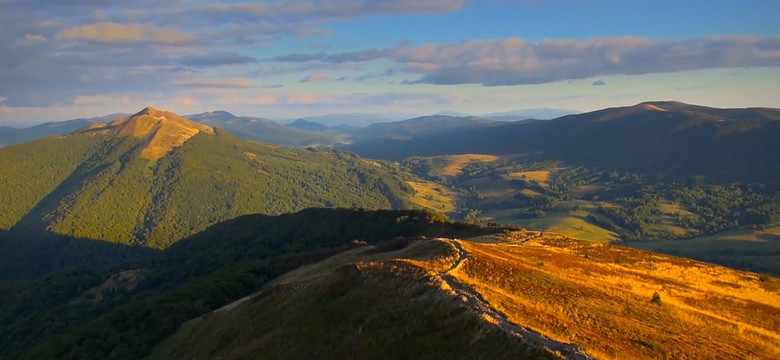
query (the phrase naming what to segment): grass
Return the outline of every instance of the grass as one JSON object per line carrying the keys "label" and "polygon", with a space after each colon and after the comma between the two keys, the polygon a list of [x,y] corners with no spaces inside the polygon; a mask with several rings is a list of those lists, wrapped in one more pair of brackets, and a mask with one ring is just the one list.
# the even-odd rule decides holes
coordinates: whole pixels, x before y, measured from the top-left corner
{"label": "grass", "polygon": [[556,339],[580,344],[589,355],[606,359],[700,358],[776,358],[780,339],[780,292],[766,289],[759,275],[689,260],[622,247],[568,239],[559,236],[549,235],[519,244],[461,242],[470,255],[465,264],[455,276],[473,287],[511,320]]}
{"label": "grass", "polygon": [[504,358],[541,356],[491,325],[490,320],[464,306],[463,300],[434,275],[446,271],[461,283],[477,291],[490,305],[505,315],[508,320],[554,340],[578,344],[589,356],[601,359],[777,358],[780,340],[780,289],[772,287],[777,278],[635,249],[571,239],[558,235],[519,231],[467,241],[457,240],[468,255],[457,267],[450,267],[458,257],[454,247],[442,240],[416,240],[405,248],[383,252],[369,246],[343,253],[279,277],[258,296],[185,324],[176,334],[158,346],[151,359],[204,357],[229,359],[250,357],[261,351],[266,358],[365,358]]}
{"label": "grass", "polygon": [[443,176],[453,176],[458,174],[467,163],[476,161],[481,162],[491,162],[496,160],[499,158],[495,155],[475,154],[462,154],[460,155],[450,155],[445,157],[446,163],[440,170],[439,174]]}
{"label": "grass", "polygon": [[408,184],[414,188],[415,193],[411,199],[412,203],[422,207],[432,209],[440,212],[447,213],[455,211],[456,194],[454,193],[443,185],[428,181],[407,181]]}
{"label": "grass", "polygon": [[485,219],[497,221],[502,223],[519,225],[530,229],[553,232],[580,239],[601,243],[606,243],[617,238],[617,234],[586,221],[587,211],[570,212],[556,211],[548,211],[546,216],[542,218],[524,219],[517,219],[512,216],[518,211],[516,209],[489,212],[484,215]]}
{"label": "grass", "polygon": [[509,175],[511,178],[524,179],[531,181],[536,181],[543,186],[547,186],[547,181],[551,172],[550,170],[539,170],[537,171],[519,171],[510,173]]}

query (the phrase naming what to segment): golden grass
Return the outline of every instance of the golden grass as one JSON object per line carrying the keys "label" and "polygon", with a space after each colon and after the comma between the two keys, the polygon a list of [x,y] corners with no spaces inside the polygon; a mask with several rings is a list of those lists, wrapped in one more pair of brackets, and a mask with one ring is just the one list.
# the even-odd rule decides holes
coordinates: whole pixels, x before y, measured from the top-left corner
{"label": "golden grass", "polygon": [[428,181],[407,181],[408,184],[414,188],[415,192],[414,196],[410,199],[412,203],[422,207],[432,209],[440,212],[447,213],[455,211],[456,207],[455,205],[457,197],[455,193],[448,189],[443,185]]}
{"label": "golden grass", "polygon": [[550,170],[540,170],[536,171],[519,171],[508,174],[512,178],[522,178],[531,181],[536,181],[545,186],[550,174]]}
{"label": "golden grass", "polygon": [[691,216],[695,216],[695,214],[687,210],[682,208],[679,204],[667,202],[661,202],[659,205],[659,209],[663,214],[676,215]]}
{"label": "golden grass", "polygon": [[440,171],[439,174],[443,176],[453,176],[458,174],[467,163],[476,161],[483,162],[491,162],[496,160],[499,158],[495,155],[477,154],[462,154],[460,155],[451,155],[444,157],[447,163]]}
{"label": "golden grass", "polygon": [[[766,290],[757,274],[740,271],[685,259],[617,246],[598,244],[546,234],[541,237],[520,243],[460,242],[469,255],[462,267],[450,273],[479,291],[483,297],[512,321],[540,332],[554,339],[580,344],[587,353],[598,358],[611,359],[639,359],[672,358],[677,359],[778,358],[780,345],[780,292]],[[661,305],[651,303],[654,292],[660,293]]]}
{"label": "golden grass", "polygon": [[[438,287],[455,300],[465,302],[460,292],[444,281],[432,281],[445,272],[479,293],[483,299],[514,323],[554,340],[577,344],[590,356],[600,359],[776,359],[780,353],[780,288],[766,284],[779,281],[755,274],[672,256],[623,247],[571,239],[561,235],[529,231],[518,231],[499,235],[483,236],[472,240],[418,239],[403,249],[380,253],[373,245],[355,249],[298,269],[272,281],[267,288],[276,288],[267,296],[231,304],[229,312],[217,311],[211,319],[200,319],[185,326],[178,336],[184,336],[196,326],[206,334],[197,344],[212,338],[210,324],[197,322],[212,321],[214,317],[236,316],[234,321],[276,294],[291,296],[300,291],[309,291],[348,268],[364,273],[381,270],[382,284],[403,279],[403,283]],[[498,319],[471,308],[487,324],[499,325]],[[388,300],[404,291],[394,288],[377,298]],[[363,300],[348,307],[349,312],[365,309]],[[404,302],[416,299],[424,291],[416,289],[413,297],[404,297]],[[455,245],[456,241],[468,255],[462,260]],[[371,309],[371,316],[382,316],[382,306]],[[654,293],[660,294],[660,303],[651,302]],[[322,302],[321,296],[301,300]],[[350,291],[363,291],[355,282]],[[332,284],[342,286],[344,280]],[[448,321],[439,317],[435,322]]]}

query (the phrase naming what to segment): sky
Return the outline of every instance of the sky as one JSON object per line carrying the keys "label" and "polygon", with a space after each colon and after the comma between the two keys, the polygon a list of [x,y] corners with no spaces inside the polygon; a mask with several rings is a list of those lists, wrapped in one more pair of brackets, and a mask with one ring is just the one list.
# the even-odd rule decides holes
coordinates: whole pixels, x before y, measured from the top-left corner
{"label": "sky", "polygon": [[289,1],[121,0],[0,0],[0,125],[25,126],[42,122],[138,111],[148,105],[184,114],[223,110],[239,115],[283,119],[336,113],[429,114],[443,111],[482,114],[529,108],[556,108],[587,111],[654,100],[671,100],[717,107],[780,107],[780,1],[774,0],[427,0],[293,0]]}

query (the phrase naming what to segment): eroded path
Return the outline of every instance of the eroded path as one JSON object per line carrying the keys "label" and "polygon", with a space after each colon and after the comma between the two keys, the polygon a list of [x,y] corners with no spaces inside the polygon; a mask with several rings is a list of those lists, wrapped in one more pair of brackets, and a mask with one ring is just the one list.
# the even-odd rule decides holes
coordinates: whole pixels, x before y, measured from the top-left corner
{"label": "eroded path", "polygon": [[456,249],[458,253],[458,257],[449,269],[439,274],[442,280],[460,297],[465,300],[467,306],[478,313],[483,315],[488,318],[504,331],[521,338],[525,341],[535,345],[543,347],[562,354],[566,359],[581,360],[593,360],[593,358],[587,355],[575,344],[562,342],[551,339],[537,332],[530,330],[512,322],[501,312],[493,307],[483,298],[481,294],[468,285],[455,278],[452,273],[461,267],[468,258],[468,253],[462,246],[459,240],[451,239],[445,240]]}

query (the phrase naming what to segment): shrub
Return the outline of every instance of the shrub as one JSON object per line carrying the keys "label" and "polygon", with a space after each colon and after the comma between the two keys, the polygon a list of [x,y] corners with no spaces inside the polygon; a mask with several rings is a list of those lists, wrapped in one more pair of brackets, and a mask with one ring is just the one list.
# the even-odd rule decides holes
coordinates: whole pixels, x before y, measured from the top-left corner
{"label": "shrub", "polygon": [[654,292],[654,293],[652,296],[651,302],[658,305],[661,305],[661,297],[659,293],[658,292]]}

